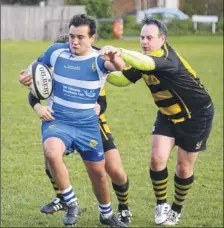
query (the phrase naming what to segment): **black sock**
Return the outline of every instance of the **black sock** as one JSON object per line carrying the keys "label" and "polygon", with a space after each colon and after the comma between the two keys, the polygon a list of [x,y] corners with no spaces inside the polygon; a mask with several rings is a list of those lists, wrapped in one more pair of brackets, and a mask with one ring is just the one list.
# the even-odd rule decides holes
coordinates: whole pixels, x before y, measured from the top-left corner
{"label": "black sock", "polygon": [[55,192],[57,197],[61,199],[62,199],[62,194],[61,194],[59,189],[57,185],[53,179],[52,175],[51,174],[49,169],[46,169],[45,172],[47,175],[50,181]]}
{"label": "black sock", "polygon": [[119,204],[118,209],[121,210],[127,210],[128,208],[128,198],[129,182],[128,178],[127,176],[127,180],[125,184],[121,185],[117,185],[113,183],[112,182],[113,188],[114,190],[116,195],[119,202]]}
{"label": "black sock", "polygon": [[166,203],[167,201],[167,189],[168,177],[168,173],[167,166],[164,170],[160,171],[155,171],[151,169],[150,170],[150,176],[153,186],[154,191],[157,201],[157,205],[159,204]]}
{"label": "black sock", "polygon": [[194,175],[193,175],[190,177],[185,179],[179,178],[175,173],[174,180],[175,192],[174,201],[172,205],[171,209],[177,212],[177,213],[181,213],[181,212],[183,205],[185,199],[193,183],[194,179]]}

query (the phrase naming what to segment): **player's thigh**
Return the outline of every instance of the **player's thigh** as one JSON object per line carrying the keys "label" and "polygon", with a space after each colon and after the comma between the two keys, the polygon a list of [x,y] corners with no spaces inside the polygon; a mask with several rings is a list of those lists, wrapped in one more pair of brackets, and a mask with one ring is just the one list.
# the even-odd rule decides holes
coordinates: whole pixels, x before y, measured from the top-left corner
{"label": "player's thigh", "polygon": [[114,139],[109,126],[104,116],[105,115],[101,115],[99,121],[100,131],[103,144],[103,148],[105,153],[108,151],[115,149],[116,149],[116,145],[114,141]]}
{"label": "player's thigh", "polygon": [[80,128],[77,129],[77,134],[74,143],[74,148],[79,152],[81,156],[84,161],[97,162],[104,160],[104,154],[102,141],[101,137],[100,130],[98,123],[98,119],[96,123],[92,126],[90,125]]}
{"label": "player's thigh", "polygon": [[162,160],[167,161],[169,157],[171,150],[174,148],[175,144],[175,139],[172,137],[170,137],[162,135],[153,135],[152,138],[152,145],[151,156],[150,154],[151,159]]}
{"label": "player's thigh", "polygon": [[103,145],[105,156],[105,163],[106,170],[110,177],[119,176],[125,175],[119,151],[118,150],[116,147],[110,128],[106,120],[103,115],[101,115],[100,120],[100,129]]}
{"label": "player's thigh", "polygon": [[[42,139],[44,151],[48,153],[48,157],[51,153],[59,153],[63,155],[66,151],[69,152],[73,151],[72,144],[71,131],[72,131],[70,126],[67,126],[67,125],[54,120],[55,121],[45,121],[43,122],[41,127],[42,135]],[[52,152],[52,151],[56,151],[57,152]]]}
{"label": "player's thigh", "polygon": [[206,149],[206,143],[209,137],[212,127],[213,118],[214,114],[214,109],[212,104],[209,108],[204,107],[199,110],[192,118],[182,123],[177,124],[176,127],[176,145],[178,145],[183,151],[190,152],[198,152]]}
{"label": "player's thigh", "polygon": [[49,137],[43,142],[43,146],[45,154],[45,158],[50,159],[48,158],[55,159],[60,158],[64,155],[66,148],[66,147],[64,143],[60,138],[56,137]]}
{"label": "player's thigh", "polygon": [[107,181],[107,174],[105,168],[105,159],[98,161],[83,160],[85,166],[87,171],[90,178],[93,183],[104,181]]}
{"label": "player's thigh", "polygon": [[176,173],[178,177],[183,178],[188,178],[193,175],[193,172],[195,164],[196,161],[199,153],[195,152],[188,152],[183,149],[180,147],[178,147],[177,157],[176,166]]}
{"label": "player's thigh", "polygon": [[167,117],[158,112],[157,116],[152,132],[152,143],[151,158],[165,160],[167,160],[171,151],[175,145],[175,136],[173,123],[170,122],[167,118]]}
{"label": "player's thigh", "polygon": [[196,160],[198,156],[198,153],[196,152],[188,152],[183,149],[180,147],[178,147],[177,158],[177,165],[185,167],[188,167],[192,169],[194,166]]}
{"label": "player's thigh", "polygon": [[112,150],[108,150],[105,154],[105,164],[106,170],[110,176],[113,175],[115,175],[117,173],[119,175],[123,175],[125,173],[121,159],[119,151],[116,149],[110,149]]}

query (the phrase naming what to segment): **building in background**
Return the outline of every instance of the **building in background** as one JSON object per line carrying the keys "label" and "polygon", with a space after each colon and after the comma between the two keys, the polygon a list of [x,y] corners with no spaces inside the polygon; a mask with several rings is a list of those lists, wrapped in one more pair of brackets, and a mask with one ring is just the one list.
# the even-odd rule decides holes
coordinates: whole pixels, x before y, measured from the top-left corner
{"label": "building in background", "polygon": [[180,0],[112,0],[112,4],[114,11],[115,16],[120,17],[118,16],[123,16],[131,13],[136,14],[137,11],[140,11],[145,10],[150,8],[159,7],[171,8],[175,8],[179,9],[180,4]]}
{"label": "building in background", "polygon": [[63,6],[64,4],[64,0],[47,0],[46,2],[48,3],[45,5],[52,6]]}
{"label": "building in background", "polygon": [[68,32],[68,25],[70,18],[76,14],[86,13],[85,6],[63,6],[57,5],[57,7],[52,5],[42,6],[23,6],[1,5],[1,39],[4,40],[54,40],[61,34]]}
{"label": "building in background", "polygon": [[179,9],[180,3],[180,1],[178,0],[157,0],[157,7],[158,7],[170,8]]}

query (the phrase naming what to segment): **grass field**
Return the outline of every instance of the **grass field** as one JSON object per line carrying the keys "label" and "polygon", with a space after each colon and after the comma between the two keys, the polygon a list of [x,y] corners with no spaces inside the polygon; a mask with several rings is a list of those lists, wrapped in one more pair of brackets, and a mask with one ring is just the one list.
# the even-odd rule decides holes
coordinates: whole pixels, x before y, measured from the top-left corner
{"label": "grass field", "polygon": [[[40,136],[40,122],[27,102],[27,90],[18,83],[18,74],[50,44],[49,42],[20,42],[2,41],[1,97],[2,101],[1,124],[1,191],[1,227],[58,227],[63,226],[62,220],[63,212],[50,216],[41,215],[38,208],[53,198],[54,193],[44,171],[43,158]],[[199,76],[210,92],[214,102],[216,111],[213,128],[208,144],[207,151],[201,152],[197,161],[195,171],[195,182],[187,198],[179,227],[223,227],[223,64],[223,54],[222,37],[171,37],[169,41],[177,51],[183,55],[196,70]],[[130,205],[133,215],[133,221],[131,227],[154,227],[154,211],[155,201],[148,173],[148,160],[151,143],[150,133],[155,117],[157,108],[154,104],[150,94],[144,83],[141,81],[135,85],[124,88],[118,88],[108,84],[106,86],[108,97],[108,109],[106,115],[122,157],[123,162],[130,179]],[[79,218],[77,227],[101,227],[98,218],[98,211],[96,201],[91,190],[91,186],[82,162],[79,156],[75,154],[65,158],[70,171],[71,180],[81,205],[87,207],[87,211]],[[173,198],[173,178],[175,163],[176,149],[171,155],[168,165],[169,173],[169,203]],[[111,44],[132,49],[139,50],[139,41],[98,41],[97,45]],[[115,194],[111,191],[113,205],[115,212],[117,205]]]}

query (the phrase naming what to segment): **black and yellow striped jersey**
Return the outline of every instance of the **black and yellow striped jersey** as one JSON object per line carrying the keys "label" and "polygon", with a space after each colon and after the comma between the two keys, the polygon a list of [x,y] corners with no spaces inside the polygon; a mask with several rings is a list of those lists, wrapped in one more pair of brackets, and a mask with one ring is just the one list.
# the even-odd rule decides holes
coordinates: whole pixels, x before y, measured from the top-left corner
{"label": "black and yellow striped jersey", "polygon": [[100,97],[102,97],[99,99],[106,99],[106,94],[105,85],[101,90],[99,96]]}
{"label": "black and yellow striped jersey", "polygon": [[106,96],[106,92],[105,87],[103,87],[100,92],[97,102],[100,106],[101,107],[100,114],[99,118],[103,121],[107,121],[106,120],[103,114],[106,110],[107,106]]}
{"label": "black and yellow striped jersey", "polygon": [[150,53],[150,57],[155,61],[155,69],[150,71],[144,71],[138,70],[132,67],[127,68],[122,71],[123,75],[129,80],[134,83],[140,79],[143,78],[151,92],[155,102],[161,112],[169,118],[173,123],[177,123],[185,121],[187,119],[191,118],[192,113],[197,110],[201,107],[211,102],[211,98],[207,91],[201,83],[194,70],[183,57],[176,52],[167,42],[160,49],[154,52]]}

